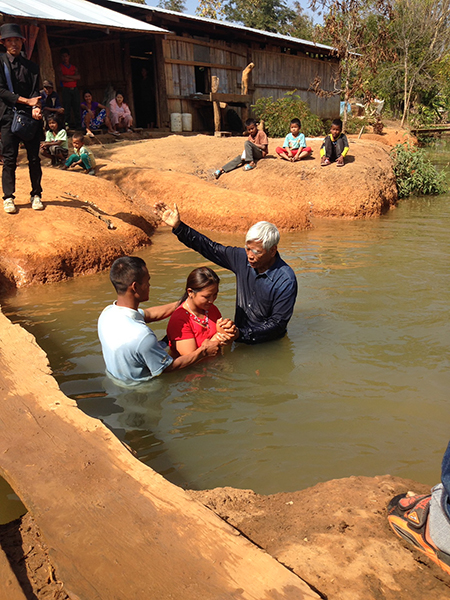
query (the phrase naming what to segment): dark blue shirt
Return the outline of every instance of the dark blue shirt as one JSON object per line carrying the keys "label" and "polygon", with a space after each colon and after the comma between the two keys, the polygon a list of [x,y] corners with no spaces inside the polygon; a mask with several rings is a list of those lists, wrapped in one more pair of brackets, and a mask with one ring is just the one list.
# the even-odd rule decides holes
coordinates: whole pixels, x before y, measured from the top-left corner
{"label": "dark blue shirt", "polygon": [[292,316],[297,294],[297,282],[295,274],[291,267],[277,253],[275,262],[266,272],[259,274],[248,262],[245,249],[218,244],[183,223],[172,231],[183,244],[199,253],[212,262],[234,272],[236,276],[236,301],[235,324],[239,328],[240,334],[238,341],[250,344],[254,344],[277,339],[285,335],[287,324]]}

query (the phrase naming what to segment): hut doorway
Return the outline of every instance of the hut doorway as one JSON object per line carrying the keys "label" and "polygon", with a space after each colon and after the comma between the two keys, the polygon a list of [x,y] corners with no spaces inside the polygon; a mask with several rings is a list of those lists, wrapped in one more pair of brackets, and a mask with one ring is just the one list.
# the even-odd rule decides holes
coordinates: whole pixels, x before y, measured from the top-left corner
{"label": "hut doorway", "polygon": [[136,117],[135,121],[137,126],[142,128],[151,129],[158,126],[158,120],[156,94],[156,84],[154,58],[154,51],[151,42],[135,44],[130,44],[130,54],[132,74],[132,82]]}

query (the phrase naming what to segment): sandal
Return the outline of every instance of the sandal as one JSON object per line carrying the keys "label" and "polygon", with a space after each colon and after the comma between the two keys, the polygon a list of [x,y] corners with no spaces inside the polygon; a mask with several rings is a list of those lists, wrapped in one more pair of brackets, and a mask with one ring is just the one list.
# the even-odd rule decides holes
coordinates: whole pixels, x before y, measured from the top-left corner
{"label": "sandal", "polygon": [[223,170],[219,169],[214,172],[214,176],[216,180],[221,176],[222,172],[222,171]]}
{"label": "sandal", "polygon": [[432,542],[427,540],[425,535],[429,510],[431,495],[423,495],[408,497],[404,493],[393,498],[388,505],[388,520],[391,527],[396,535],[414,546],[439,566],[443,570],[450,575],[450,555],[438,549]]}
{"label": "sandal", "polygon": [[321,166],[326,166],[330,165],[330,160],[327,158],[326,157],[323,161],[322,163],[321,161]]}
{"label": "sandal", "polygon": [[248,163],[244,166],[244,170],[247,171],[254,169],[256,166],[257,165],[252,165],[249,163]]}

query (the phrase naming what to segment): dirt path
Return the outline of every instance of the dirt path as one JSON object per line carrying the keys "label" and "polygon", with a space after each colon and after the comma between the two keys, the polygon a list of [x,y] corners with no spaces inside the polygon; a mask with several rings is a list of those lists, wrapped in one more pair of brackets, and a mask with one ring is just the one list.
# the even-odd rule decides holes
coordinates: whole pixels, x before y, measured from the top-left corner
{"label": "dirt path", "polygon": [[[28,201],[29,187],[28,170],[22,151],[17,176],[17,214],[10,215],[0,211],[0,290],[59,280],[107,268],[115,258],[150,243],[156,224],[151,206],[158,200],[179,204],[183,220],[195,227],[229,232],[245,230],[257,220],[271,220],[282,230],[301,230],[311,226],[310,217],[366,218],[379,216],[394,206],[397,198],[387,146],[368,140],[352,140],[349,162],[342,170],[333,165],[321,169],[318,158],[321,140],[311,140],[315,158],[293,164],[275,158],[273,154],[259,163],[257,168],[247,173],[240,169],[214,180],[214,169],[242,151],[243,138],[217,138],[202,135],[185,137],[173,135],[165,138],[94,146],[98,165],[97,177],[49,168],[45,159],[43,182],[45,211],[33,212]],[[270,140],[272,154],[281,140]]]}

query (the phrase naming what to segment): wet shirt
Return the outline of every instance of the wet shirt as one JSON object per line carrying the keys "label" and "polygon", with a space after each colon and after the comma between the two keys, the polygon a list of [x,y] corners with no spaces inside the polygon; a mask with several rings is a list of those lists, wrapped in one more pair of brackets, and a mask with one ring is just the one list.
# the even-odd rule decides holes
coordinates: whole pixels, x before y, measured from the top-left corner
{"label": "wet shirt", "polygon": [[295,274],[289,265],[277,253],[275,263],[265,272],[260,274],[249,265],[245,249],[218,244],[183,223],[172,231],[184,245],[195,250],[210,261],[234,272],[236,276],[236,299],[235,324],[239,328],[240,334],[237,340],[248,344],[254,344],[281,338],[286,332],[287,324],[292,316],[297,294],[297,282]]}
{"label": "wet shirt", "polygon": [[174,360],[160,347],[155,334],[147,325],[144,318],[144,311],[118,306],[114,303],[104,309],[98,320],[98,333],[107,370],[113,377],[128,385],[134,385],[151,379],[161,374]]}

